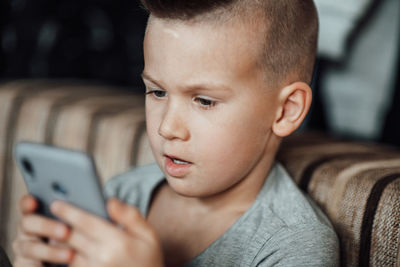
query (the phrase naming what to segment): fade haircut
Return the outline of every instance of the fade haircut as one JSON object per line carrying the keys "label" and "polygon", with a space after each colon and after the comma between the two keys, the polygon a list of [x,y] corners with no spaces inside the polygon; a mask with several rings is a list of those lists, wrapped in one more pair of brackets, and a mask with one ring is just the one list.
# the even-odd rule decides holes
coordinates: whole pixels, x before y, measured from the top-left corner
{"label": "fade haircut", "polygon": [[152,16],[163,19],[189,21],[199,22],[204,21],[210,21],[221,24],[231,20],[248,23],[249,27],[261,29],[258,33],[261,52],[257,60],[258,65],[264,70],[265,76],[272,87],[281,86],[282,82],[291,83],[297,81],[311,82],[314,64],[317,50],[318,28],[318,15],[313,0],[189,0],[141,0],[142,4]]}

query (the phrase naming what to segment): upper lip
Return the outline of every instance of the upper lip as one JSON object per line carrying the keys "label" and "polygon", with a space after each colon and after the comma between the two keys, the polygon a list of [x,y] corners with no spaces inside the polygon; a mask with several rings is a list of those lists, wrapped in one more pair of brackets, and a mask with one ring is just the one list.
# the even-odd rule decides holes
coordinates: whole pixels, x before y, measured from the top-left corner
{"label": "upper lip", "polygon": [[170,154],[164,154],[164,156],[169,158],[174,159],[181,161],[187,162],[189,163],[193,163],[189,161],[181,158],[177,156]]}

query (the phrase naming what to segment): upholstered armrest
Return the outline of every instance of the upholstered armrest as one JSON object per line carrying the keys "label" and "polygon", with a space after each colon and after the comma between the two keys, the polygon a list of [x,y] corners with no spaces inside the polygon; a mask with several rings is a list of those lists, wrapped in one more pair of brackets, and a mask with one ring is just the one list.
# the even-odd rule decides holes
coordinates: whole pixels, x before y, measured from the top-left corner
{"label": "upholstered armrest", "polygon": [[301,134],[287,139],[282,145],[278,158],[287,169],[302,189],[310,195],[330,218],[340,238],[342,266],[400,266],[399,250],[400,240],[400,152],[392,148],[380,145],[345,141],[332,139],[316,134]]}

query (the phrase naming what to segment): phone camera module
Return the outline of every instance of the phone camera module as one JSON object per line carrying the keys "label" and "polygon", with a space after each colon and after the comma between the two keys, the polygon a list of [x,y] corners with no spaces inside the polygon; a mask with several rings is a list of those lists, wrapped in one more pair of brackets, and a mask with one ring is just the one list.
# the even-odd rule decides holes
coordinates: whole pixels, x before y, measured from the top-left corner
{"label": "phone camera module", "polygon": [[68,194],[67,190],[66,190],[63,186],[56,182],[53,182],[52,184],[52,188],[55,193],[59,195],[63,195],[64,196]]}
{"label": "phone camera module", "polygon": [[27,174],[28,173],[33,179],[34,175],[34,171],[33,167],[31,163],[28,159],[24,158],[22,158],[21,162],[23,167]]}

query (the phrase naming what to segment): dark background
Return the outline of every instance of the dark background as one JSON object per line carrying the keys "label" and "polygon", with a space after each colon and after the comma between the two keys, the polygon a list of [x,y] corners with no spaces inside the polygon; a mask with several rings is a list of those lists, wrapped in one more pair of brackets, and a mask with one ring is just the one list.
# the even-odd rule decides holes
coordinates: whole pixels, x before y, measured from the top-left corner
{"label": "dark background", "polygon": [[[0,80],[6,80],[24,78],[74,78],[95,81],[113,85],[123,86],[130,90],[143,92],[140,76],[143,66],[143,59],[142,44],[147,17],[147,13],[140,7],[139,0],[103,0],[93,1],[57,0],[0,0]],[[313,84],[314,94],[314,102],[305,128],[321,130],[328,132],[325,108],[320,99],[320,93],[325,71],[334,68],[346,68],[346,60],[337,61],[319,56]],[[397,74],[392,102],[380,137],[372,141],[384,142],[400,146],[400,128],[398,124],[400,116],[400,89],[399,77]],[[373,18],[374,14],[383,0],[374,0],[369,11],[365,15],[349,38],[347,51],[351,53],[352,43],[356,41],[358,36]],[[398,73],[399,63],[393,71]],[[358,136],[349,136],[354,139]]]}
{"label": "dark background", "polygon": [[0,77],[4,79],[23,78],[75,78],[99,80],[107,83],[133,87],[142,85],[139,75],[143,68],[142,44],[146,22],[147,14],[139,5],[139,1],[132,0],[94,1],[55,0],[1,0],[0,13],[1,48],[0,53]]}

